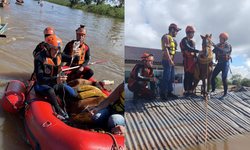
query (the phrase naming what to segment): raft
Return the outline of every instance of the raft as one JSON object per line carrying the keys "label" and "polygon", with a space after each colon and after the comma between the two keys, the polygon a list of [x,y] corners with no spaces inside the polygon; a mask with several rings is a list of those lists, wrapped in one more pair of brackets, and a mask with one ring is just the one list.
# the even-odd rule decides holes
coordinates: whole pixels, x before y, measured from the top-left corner
{"label": "raft", "polygon": [[16,0],[15,4],[19,5],[23,5],[25,3],[23,2],[17,2]]}
{"label": "raft", "polygon": [[[124,136],[122,135],[116,135],[101,133],[94,132],[71,127],[60,120],[55,116],[55,111],[53,106],[49,103],[43,100],[46,98],[37,95],[33,87],[30,91],[32,84],[26,87],[25,87],[23,83],[17,80],[12,80],[7,84],[1,103],[3,108],[10,113],[14,113],[19,112],[23,110],[23,104],[25,99],[30,102],[25,106],[24,115],[24,123],[26,132],[31,145],[35,150],[56,150],[54,149],[66,150],[115,150],[117,146],[121,149],[125,149]],[[26,97],[24,93],[30,90]],[[102,91],[106,94],[110,94],[106,91]]]}
{"label": "raft", "polygon": [[6,30],[8,23],[1,23],[0,26],[0,34],[3,34]]}
{"label": "raft", "polygon": [[10,3],[8,3],[0,2],[0,7],[9,7],[10,5]]}

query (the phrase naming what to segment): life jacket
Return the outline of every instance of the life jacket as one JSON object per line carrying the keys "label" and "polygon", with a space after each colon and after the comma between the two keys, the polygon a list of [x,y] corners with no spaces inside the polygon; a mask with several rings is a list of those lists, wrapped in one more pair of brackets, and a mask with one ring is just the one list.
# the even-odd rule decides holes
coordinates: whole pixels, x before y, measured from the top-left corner
{"label": "life jacket", "polygon": [[[185,41],[185,38],[183,39],[182,40],[180,43],[180,46],[183,57],[195,57],[196,55],[196,53],[195,52],[191,52],[185,49],[184,45],[182,44],[183,42],[184,39]],[[193,40],[191,39],[187,41],[189,42],[187,43],[191,46],[190,47],[194,48],[195,46],[195,44]]]}
{"label": "life jacket", "polygon": [[125,100],[125,92],[123,91],[119,99],[115,101],[113,105],[110,106],[117,112],[123,113],[124,112]]}
{"label": "life jacket", "polygon": [[39,43],[36,48],[33,52],[33,57],[36,58],[36,57],[41,51],[45,50],[45,46],[43,45],[45,45],[45,41],[44,41],[40,43]]}
{"label": "life jacket", "polygon": [[[171,43],[170,41],[169,53],[170,55],[174,55],[176,52],[176,48],[174,40],[169,34],[168,36],[170,37]],[[161,41],[162,46],[162,50],[164,50],[163,44]],[[167,34],[163,35],[164,36]],[[164,51],[163,52],[164,54]]]}
{"label": "life jacket", "polygon": [[[137,66],[136,64],[134,68],[133,68],[131,73],[130,74],[130,78],[129,76],[128,82],[131,83],[135,81],[136,81],[135,76],[135,71],[137,67],[142,67],[142,76],[151,78],[153,76],[154,72],[152,68],[148,68],[144,67],[144,65],[137,64]],[[143,85],[146,87],[148,83],[148,81],[143,81]]]}
{"label": "life jacket", "polygon": [[[87,50],[88,50],[88,45],[87,47],[86,43],[81,43],[80,46],[81,53],[78,63],[72,63],[71,67],[72,66],[77,66],[83,63],[84,63],[85,59],[85,55]],[[72,40],[69,44],[69,46],[70,50],[68,55],[72,56],[73,54],[73,45],[75,40]]]}
{"label": "life jacket", "polygon": [[[46,56],[46,51],[44,51],[40,53],[36,58],[37,59],[42,59],[43,63],[44,76],[47,77],[51,77],[58,76],[61,71],[62,65],[61,60],[61,56],[62,58],[61,54],[58,54],[55,59],[56,59],[56,64],[54,63],[52,59]],[[37,81],[36,74],[35,72],[34,75],[34,80]]]}
{"label": "life jacket", "polygon": [[221,53],[217,52],[216,55],[216,61],[217,59],[219,63],[220,59],[221,61],[226,60],[227,62],[230,58],[231,59],[232,46],[231,45],[229,42],[224,42],[226,43],[221,44],[220,43],[216,45],[220,48],[223,49],[224,49],[225,45],[226,44],[228,44],[230,48],[230,51],[226,53]]}

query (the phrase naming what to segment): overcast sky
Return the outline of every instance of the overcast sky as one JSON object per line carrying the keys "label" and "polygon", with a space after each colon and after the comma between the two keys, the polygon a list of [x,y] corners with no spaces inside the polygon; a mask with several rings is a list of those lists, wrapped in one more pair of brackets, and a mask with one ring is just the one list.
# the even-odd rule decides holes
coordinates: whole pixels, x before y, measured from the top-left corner
{"label": "overcast sky", "polygon": [[[243,78],[250,78],[250,5],[250,1],[246,0],[235,0],[231,1],[225,0],[172,0],[125,0],[125,45],[128,46],[143,47],[161,49],[161,38],[163,34],[168,33],[168,27],[171,23],[175,23],[182,29],[175,38],[178,44],[178,50],[180,50],[179,45],[182,38],[186,36],[185,30],[188,25],[194,26],[196,30],[193,40],[196,42],[196,49],[201,50],[201,41],[200,34],[204,35],[207,33],[213,35],[212,40],[215,43],[219,43],[219,34],[225,32],[230,36],[228,42],[231,43],[233,50],[232,55],[233,61],[230,65],[233,74],[241,74]],[[233,75],[230,72],[228,79]]]}

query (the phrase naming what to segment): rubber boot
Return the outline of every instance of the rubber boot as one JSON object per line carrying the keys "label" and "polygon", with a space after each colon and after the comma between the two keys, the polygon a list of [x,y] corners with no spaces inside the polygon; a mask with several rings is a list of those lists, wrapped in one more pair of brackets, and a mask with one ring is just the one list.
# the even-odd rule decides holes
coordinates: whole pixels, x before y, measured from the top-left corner
{"label": "rubber boot", "polygon": [[134,93],[133,99],[133,103],[136,104],[138,103],[138,94],[136,93]]}
{"label": "rubber boot", "polygon": [[58,115],[59,115],[65,118],[66,119],[70,118],[69,117],[61,108],[58,110]]}

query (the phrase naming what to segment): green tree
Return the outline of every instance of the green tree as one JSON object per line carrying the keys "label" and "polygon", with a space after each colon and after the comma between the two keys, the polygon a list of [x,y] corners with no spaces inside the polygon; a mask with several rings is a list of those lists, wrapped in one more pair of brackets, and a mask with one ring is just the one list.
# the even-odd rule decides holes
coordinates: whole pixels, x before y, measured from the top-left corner
{"label": "green tree", "polygon": [[82,0],[70,0],[71,4],[70,7],[71,7],[76,4],[80,2]]}
{"label": "green tree", "polygon": [[91,4],[93,0],[84,0],[84,3],[87,5]]}
{"label": "green tree", "polygon": [[230,80],[227,79],[228,86],[229,85],[233,85],[231,81],[230,83]]}
{"label": "green tree", "polygon": [[241,84],[242,86],[246,86],[250,87],[250,80],[246,78],[244,78],[243,80],[242,78]]}
{"label": "green tree", "polygon": [[221,88],[222,82],[221,78],[217,76],[216,79],[216,88]]}
{"label": "green tree", "polygon": [[237,75],[233,75],[230,79],[231,80],[233,85],[240,85],[241,84],[242,76],[239,74],[235,74]]}
{"label": "green tree", "polygon": [[124,0],[106,0],[110,2],[111,2],[117,6],[119,8],[123,7],[124,5]]}
{"label": "green tree", "polygon": [[93,1],[97,4],[95,5],[99,5],[104,4],[105,0],[95,0]]}

